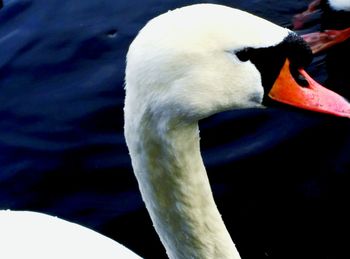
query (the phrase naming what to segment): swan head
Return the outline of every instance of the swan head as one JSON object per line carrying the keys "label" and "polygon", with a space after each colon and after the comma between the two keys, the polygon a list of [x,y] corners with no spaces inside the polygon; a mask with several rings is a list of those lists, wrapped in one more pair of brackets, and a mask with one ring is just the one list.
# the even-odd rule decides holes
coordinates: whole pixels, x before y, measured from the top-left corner
{"label": "swan head", "polygon": [[[259,107],[267,99],[272,99],[297,106],[302,107],[299,103],[295,104],[293,99],[301,97],[297,94],[284,93],[292,84],[298,93],[310,87],[307,76],[300,69],[311,63],[312,57],[310,49],[302,39],[291,31],[243,11],[223,6],[211,4],[200,4],[185,7],[170,11],[151,20],[139,33],[130,46],[127,56],[126,77],[126,95],[125,112],[127,117],[128,111],[134,115],[147,113],[157,117],[164,117],[181,118],[181,120],[198,120],[224,110],[254,107]],[[346,102],[346,107],[337,108],[333,113],[340,113],[339,109],[349,117],[350,111],[349,106]],[[280,82],[275,88],[276,81],[280,74],[289,74],[287,81]],[[312,98],[306,94],[302,93],[302,102],[310,103]],[[313,106],[322,106],[314,103],[310,109],[307,105],[303,108],[316,110]],[[331,105],[331,109],[336,109]]]}

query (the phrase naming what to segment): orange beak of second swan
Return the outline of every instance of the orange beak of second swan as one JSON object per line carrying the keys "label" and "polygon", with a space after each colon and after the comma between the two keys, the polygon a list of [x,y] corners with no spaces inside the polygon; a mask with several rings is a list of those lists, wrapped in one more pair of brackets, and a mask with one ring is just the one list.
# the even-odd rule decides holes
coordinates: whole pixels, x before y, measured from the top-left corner
{"label": "orange beak of second swan", "polygon": [[269,93],[270,98],[276,101],[294,106],[304,109],[344,117],[350,118],[350,103],[346,101],[346,99],[338,94],[322,86],[315,81],[302,69],[297,69],[304,81],[303,85],[298,84],[292,75],[289,59],[287,59],[281,71]]}

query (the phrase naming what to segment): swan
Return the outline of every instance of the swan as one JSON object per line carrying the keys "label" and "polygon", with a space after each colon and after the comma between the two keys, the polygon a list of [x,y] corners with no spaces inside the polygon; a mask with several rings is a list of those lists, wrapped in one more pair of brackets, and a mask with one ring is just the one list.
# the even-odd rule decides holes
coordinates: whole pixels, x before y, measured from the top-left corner
{"label": "swan", "polygon": [[[302,68],[311,61],[311,52],[303,40],[291,31],[245,12],[224,6],[209,4],[199,4],[173,10],[152,19],[139,33],[129,47],[125,76],[125,136],[133,167],[142,196],[156,230],[170,258],[241,258],[227,230],[215,203],[200,152],[198,120],[227,109],[263,108],[266,99],[277,101],[305,109],[346,117],[350,117],[350,105],[340,96],[324,88],[311,79]],[[118,243],[91,230],[55,217],[35,212],[2,210],[0,214],[0,230],[1,258],[11,259],[26,258],[42,259],[47,258],[141,258]]]}
{"label": "swan", "polygon": [[125,80],[126,93],[124,110],[125,122],[125,135],[134,170],[142,196],[155,228],[170,258],[241,258],[225,226],[214,200],[200,151],[198,121],[211,115],[225,110],[260,107],[268,99],[310,110],[348,117],[350,116],[350,105],[345,99],[323,87],[310,78],[302,68],[310,63],[312,55],[306,43],[298,36],[289,30],[242,11],[223,6],[208,4],[200,4],[174,10],[154,18],[142,29],[130,46],[128,50]]}
{"label": "swan", "polygon": [[[310,46],[314,54],[324,51],[335,45],[342,43],[350,38],[350,29],[349,25],[350,17],[350,0],[313,0],[309,5],[306,11],[303,12],[294,16],[293,25],[294,29],[300,29],[304,27],[305,23],[321,9],[323,13],[322,20],[325,20],[325,23],[331,21],[330,29],[327,29],[320,32],[314,32],[301,35],[304,39]],[[337,26],[343,26],[340,28],[332,28],[336,25]]]}

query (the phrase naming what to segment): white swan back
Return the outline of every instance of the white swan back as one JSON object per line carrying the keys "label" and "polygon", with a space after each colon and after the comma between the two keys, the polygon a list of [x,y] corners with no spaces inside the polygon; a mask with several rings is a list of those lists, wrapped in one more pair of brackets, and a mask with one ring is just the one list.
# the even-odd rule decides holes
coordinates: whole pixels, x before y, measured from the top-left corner
{"label": "white swan back", "polygon": [[139,259],[141,258],[120,244],[92,230],[64,220],[44,214],[26,211],[0,211],[0,258],[7,259],[66,259],[113,259],[117,258],[124,259]]}

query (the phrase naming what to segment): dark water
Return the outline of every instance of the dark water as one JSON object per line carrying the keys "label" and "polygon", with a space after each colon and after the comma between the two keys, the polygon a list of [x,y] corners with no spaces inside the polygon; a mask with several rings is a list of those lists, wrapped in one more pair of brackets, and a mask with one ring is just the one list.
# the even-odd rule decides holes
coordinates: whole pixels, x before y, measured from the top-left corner
{"label": "dark water", "polygon": [[[152,17],[171,9],[200,1],[134,1],[79,0],[71,1],[45,0],[4,0],[4,5],[0,12],[0,209],[40,211],[88,226],[122,243],[146,258],[165,258],[165,253],[154,231],[138,191],[123,136],[123,80],[127,48],[139,29]],[[325,259],[350,258],[346,236],[349,231],[348,211],[350,188],[350,124],[348,120],[281,107],[262,110],[252,109],[219,114],[200,122],[203,155],[218,205],[228,228],[244,259],[269,258],[311,258]],[[342,65],[349,60],[349,42],[315,58],[308,70],[320,81],[350,98],[349,66]],[[253,0],[249,1],[202,1],[227,5],[249,11],[283,26],[290,26],[292,15],[306,8],[308,1]],[[318,29],[319,25],[314,23],[301,33]]]}

